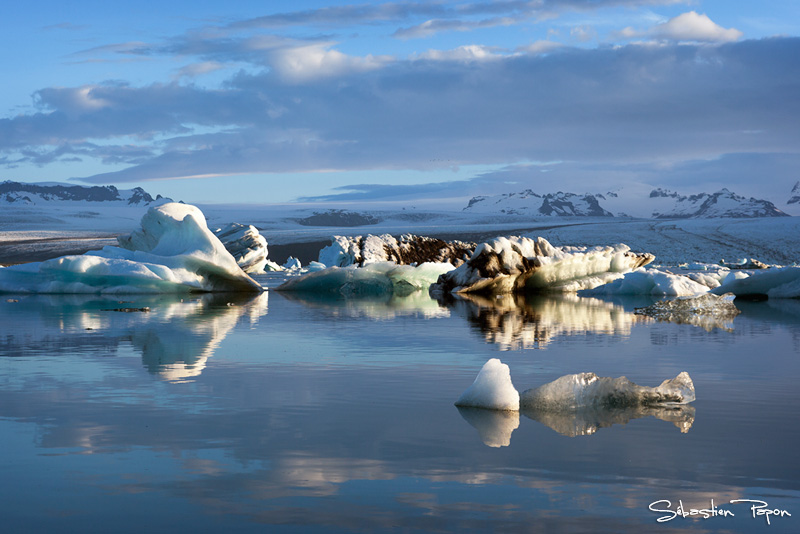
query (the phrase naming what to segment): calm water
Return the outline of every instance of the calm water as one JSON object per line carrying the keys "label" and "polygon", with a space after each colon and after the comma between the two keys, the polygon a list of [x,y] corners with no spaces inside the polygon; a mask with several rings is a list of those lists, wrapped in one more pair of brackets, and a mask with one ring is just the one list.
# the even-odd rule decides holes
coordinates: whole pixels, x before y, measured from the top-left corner
{"label": "calm water", "polygon": [[[675,530],[797,532],[800,527],[800,389],[800,301],[737,304],[743,312],[730,324],[697,326],[652,322],[631,313],[637,301],[610,302],[572,297],[440,303],[427,297],[338,301],[291,297],[272,291],[252,300],[222,295],[202,299],[1,296],[0,305],[0,513],[4,532],[247,532],[422,531],[671,532]],[[514,385],[521,391],[567,374],[590,371],[653,386],[685,369],[694,379],[698,401],[683,409],[553,415],[496,413],[455,408],[453,402],[492,356],[510,365]],[[665,513],[648,510],[652,502],[669,500],[672,508],[710,508],[712,499],[717,508],[731,511],[735,517],[683,518],[657,523]],[[729,504],[736,499],[762,500],[792,517],[753,518],[748,503]],[[149,312],[115,310],[147,307]]]}

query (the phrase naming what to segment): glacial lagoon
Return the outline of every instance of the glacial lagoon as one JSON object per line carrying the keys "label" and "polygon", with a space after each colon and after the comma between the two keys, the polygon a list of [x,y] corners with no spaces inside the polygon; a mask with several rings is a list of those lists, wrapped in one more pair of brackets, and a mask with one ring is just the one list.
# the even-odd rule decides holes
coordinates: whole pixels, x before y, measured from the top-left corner
{"label": "glacial lagoon", "polygon": [[[796,532],[800,521],[800,428],[800,301],[736,302],[742,313],[728,322],[691,324],[660,322],[632,313],[653,300],[559,297],[434,300],[420,291],[407,296],[336,299],[269,291],[259,295],[149,296],[3,295],[0,301],[0,435],[2,440],[0,517],[7,532],[356,532],[421,531],[671,532],[676,530]],[[697,400],[681,407],[551,414],[460,409],[453,404],[491,357],[504,361],[519,391],[569,374],[589,371],[653,386],[686,370],[695,382]],[[752,500],[790,515],[755,515]],[[274,289],[282,280],[277,273],[258,280]]]}

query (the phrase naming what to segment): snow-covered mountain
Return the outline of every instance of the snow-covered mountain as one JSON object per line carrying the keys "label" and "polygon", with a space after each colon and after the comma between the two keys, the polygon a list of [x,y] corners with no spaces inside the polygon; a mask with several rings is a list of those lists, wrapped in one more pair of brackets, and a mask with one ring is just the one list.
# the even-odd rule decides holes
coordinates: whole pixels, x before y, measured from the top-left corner
{"label": "snow-covered mountain", "polygon": [[[761,199],[743,197],[725,189],[712,193],[702,193],[689,196],[658,188],[646,194],[631,194],[623,191],[600,194],[588,194],[579,195],[571,193],[538,194],[529,189],[519,193],[475,197],[470,200],[465,212],[539,216],[570,216],[611,217],[614,213],[644,218],[670,219],[677,218],[744,218],[788,216],[771,202]],[[800,184],[797,188],[796,202],[800,202]]]}
{"label": "snow-covered mountain", "polygon": [[513,215],[552,216],[577,216],[612,217],[612,213],[601,207],[600,200],[605,200],[605,196],[598,194],[591,194],[579,195],[572,193],[556,192],[558,193],[540,195],[529,189],[519,193],[514,193],[491,196],[483,196],[473,197],[464,211],[479,213],[499,213]]}
{"label": "snow-covered mountain", "polygon": [[141,187],[137,187],[130,190],[120,190],[113,186],[82,186],[52,182],[38,183],[22,183],[11,181],[0,182],[0,203],[19,205],[39,205],[43,204],[84,202],[93,203],[112,203],[131,206],[146,206],[154,204],[161,204],[172,200],[158,195],[154,198]]}
{"label": "snow-covered mountain", "polygon": [[788,201],[787,200],[787,205],[792,204],[800,204],[800,180],[794,186],[791,191],[791,195]]}
{"label": "snow-covered mountain", "polygon": [[663,189],[655,189],[650,194],[651,204],[653,208],[652,217],[661,219],[670,218],[743,218],[788,216],[771,202],[760,199],[743,197],[724,188],[713,194],[703,193],[687,196]]}

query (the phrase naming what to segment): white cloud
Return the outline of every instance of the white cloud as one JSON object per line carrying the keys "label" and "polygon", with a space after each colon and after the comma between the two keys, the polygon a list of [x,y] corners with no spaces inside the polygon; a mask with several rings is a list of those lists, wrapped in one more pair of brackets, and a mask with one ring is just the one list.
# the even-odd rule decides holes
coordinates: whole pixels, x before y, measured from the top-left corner
{"label": "white cloud", "polygon": [[743,35],[742,31],[732,28],[726,29],[716,24],[706,15],[691,11],[675,17],[651,29],[649,33],[653,37],[675,41],[715,42],[720,43],[738,41]]}
{"label": "white cloud", "polygon": [[419,59],[423,59],[439,61],[476,61],[496,59],[503,56],[496,53],[488,47],[477,45],[466,45],[450,50],[429,50],[417,56]]}
{"label": "white cloud", "polygon": [[369,55],[361,57],[348,55],[331,48],[334,43],[311,43],[305,45],[277,48],[271,52],[271,66],[284,80],[294,83],[300,83],[376,69],[394,60],[389,56],[377,56]]}

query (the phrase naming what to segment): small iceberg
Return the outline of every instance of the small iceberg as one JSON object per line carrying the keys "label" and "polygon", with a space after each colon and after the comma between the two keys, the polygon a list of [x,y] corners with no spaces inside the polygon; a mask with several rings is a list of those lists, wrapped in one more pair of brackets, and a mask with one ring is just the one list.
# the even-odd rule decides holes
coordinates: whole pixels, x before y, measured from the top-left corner
{"label": "small iceberg", "polygon": [[723,281],[720,286],[711,291],[718,296],[726,293],[732,293],[738,298],[761,300],[765,299],[792,298],[800,298],[800,267],[791,266],[780,268],[774,268],[758,271],[749,276],[739,272],[729,274]]}
{"label": "small iceberg", "polygon": [[219,238],[223,245],[231,254],[245,273],[263,273],[267,264],[268,250],[268,244],[265,237],[261,235],[257,228],[251,225],[245,225],[237,223],[231,223],[214,231],[215,235]]}
{"label": "small iceberg", "polygon": [[626,273],[620,278],[600,286],[578,292],[582,296],[640,295],[665,296],[692,296],[705,293],[709,290],[709,286],[693,280],[687,276],[674,274],[654,269],[640,268],[634,271]]}
{"label": "small iceberg", "polygon": [[687,372],[681,372],[676,378],[666,380],[656,387],[640,386],[623,377],[613,378],[599,377],[594,373],[582,373],[563,376],[554,381],[519,394],[512,384],[508,366],[494,357],[486,362],[473,383],[456,401],[456,406],[515,411],[522,409],[543,412],[555,412],[572,411],[587,407],[606,408],[620,408],[634,406],[669,405],[687,404],[695,400],[694,384]]}
{"label": "small iceberg", "polygon": [[29,293],[118,293],[215,292],[219,291],[259,293],[263,288],[242,270],[236,260],[207,226],[205,216],[197,207],[180,203],[167,203],[149,209],[141,221],[141,228],[130,235],[118,237],[119,247],[108,247],[77,256],[66,256],[45,261],[12,266],[0,270],[0,292]]}
{"label": "small iceberg", "polygon": [[625,273],[653,262],[654,255],[632,253],[627,245],[622,244],[612,247],[555,247],[542,237],[535,239],[523,237],[498,237],[477,247],[467,262],[440,277],[433,289],[440,292],[498,294],[515,293],[570,292],[597,287],[620,277]]}
{"label": "small iceberg", "polygon": [[671,322],[679,324],[689,324],[701,327],[708,331],[718,328],[725,330],[732,330],[732,320],[742,312],[734,305],[732,293],[720,296],[709,293],[696,297],[680,297],[676,299],[656,302],[649,306],[634,309],[634,314],[648,316],[658,321]]}

